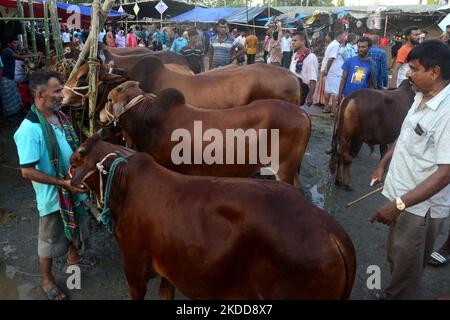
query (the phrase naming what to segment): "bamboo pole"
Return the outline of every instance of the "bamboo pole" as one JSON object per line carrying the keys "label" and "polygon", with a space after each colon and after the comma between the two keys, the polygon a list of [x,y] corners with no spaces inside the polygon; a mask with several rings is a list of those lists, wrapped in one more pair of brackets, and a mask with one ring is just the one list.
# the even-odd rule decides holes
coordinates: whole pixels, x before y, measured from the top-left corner
{"label": "bamboo pole", "polygon": [[27,51],[28,49],[28,45],[27,34],[26,30],[25,21],[23,20],[24,16],[24,14],[22,2],[21,0],[17,0],[16,3],[17,3],[17,7],[19,18],[22,18],[21,23],[22,30],[22,34],[23,48],[25,48]]}
{"label": "bamboo pole", "polygon": [[388,15],[386,14],[385,24],[384,33],[384,37],[386,37],[387,31],[388,19]]}
{"label": "bamboo pole", "polygon": [[50,67],[51,63],[50,50],[49,31],[48,16],[48,10],[47,1],[45,0],[43,1],[44,21],[44,35],[45,41],[46,61],[46,67]]}
{"label": "bamboo pole", "polygon": [[[31,26],[31,37],[33,52],[34,53],[33,60],[35,63],[36,65],[37,61],[37,49],[35,31],[35,24],[34,20],[30,20]],[[34,15],[33,0],[28,0],[29,10],[29,15],[31,19],[34,19]]]}
{"label": "bamboo pole", "polygon": [[[97,59],[98,45],[98,41],[92,41],[92,39],[89,44],[90,45],[89,64],[89,123],[90,127],[89,132],[91,137],[95,132],[95,123],[94,119],[96,107],[97,93],[97,79],[98,63]],[[94,35],[94,40],[98,38],[100,19],[100,0],[94,0],[92,7],[91,24],[91,28],[89,37],[91,40]]]}
{"label": "bamboo pole", "polygon": [[31,21],[42,21],[45,19],[43,18],[29,18],[11,17],[0,17],[0,21],[24,21],[22,20]]}
{"label": "bamboo pole", "polygon": [[60,27],[57,10],[56,4],[56,0],[48,0],[49,2],[49,8],[51,19],[52,24],[54,45],[56,50],[56,54],[59,61],[63,59],[63,47],[61,38]]}
{"label": "bamboo pole", "polygon": [[[98,42],[98,34],[93,34],[93,32],[90,32],[88,37],[80,54],[76,64],[73,69],[69,77],[70,78],[74,75],[76,71],[82,64],[85,60],[89,53],[89,51],[92,39],[96,42]],[[102,11],[99,18],[99,22],[98,29],[102,28],[112,7],[114,3],[114,0],[105,0],[102,7],[101,11]]]}

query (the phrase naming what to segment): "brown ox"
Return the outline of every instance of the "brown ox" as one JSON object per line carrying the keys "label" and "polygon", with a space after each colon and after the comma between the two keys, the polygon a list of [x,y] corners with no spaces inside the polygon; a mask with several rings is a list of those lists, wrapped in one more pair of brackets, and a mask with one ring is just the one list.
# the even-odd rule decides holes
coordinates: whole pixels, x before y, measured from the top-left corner
{"label": "brown ox", "polygon": [[[123,70],[136,67],[141,58],[145,56],[151,56],[165,64],[166,68],[177,74],[193,74],[189,68],[185,59],[179,55],[172,52],[154,52],[144,48],[138,48],[141,50],[127,50],[131,52],[127,55],[119,55],[110,52],[110,48],[106,49],[104,48],[98,52],[100,58],[98,91],[97,102],[97,110],[104,107],[104,101],[109,91],[113,87],[119,83],[127,80],[128,77]],[[79,67],[79,68],[72,77],[66,81],[64,89],[64,98],[61,105],[75,107],[83,107],[87,97],[88,91],[88,82],[89,64],[86,62]],[[127,48],[114,48],[119,51]],[[128,48],[130,49],[138,49],[136,48]]]}
{"label": "brown ox", "polygon": [[[134,61],[134,67],[129,68],[121,81],[132,80],[139,81],[145,92],[156,93],[163,89],[174,88],[182,92],[185,96],[186,102],[199,108],[218,109],[230,108],[247,104],[256,99],[278,99],[299,105],[300,99],[300,88],[296,77],[286,69],[264,64],[257,64],[245,66],[238,68],[231,68],[226,72],[209,72],[192,75],[181,74],[168,68],[158,59],[152,56],[146,56]],[[79,70],[75,76],[67,82],[67,86],[72,87],[81,79],[86,78],[87,70]],[[81,98],[69,90],[64,91],[65,98],[63,104],[70,100],[74,103],[80,103]]]}
{"label": "brown ox", "polygon": [[[299,170],[310,135],[311,125],[309,117],[298,106],[279,100],[257,100],[247,105],[225,110],[204,110],[185,104],[184,95],[175,89],[166,89],[160,92],[157,98],[147,97],[136,81],[128,81],[118,86],[109,93],[107,107],[100,112],[100,121],[110,123],[116,120],[120,123],[129,146],[134,146],[140,151],[149,153],[162,165],[174,171],[190,175],[248,177],[252,177],[258,174],[263,167],[271,167],[270,173],[277,172],[276,179],[299,186]],[[217,134],[213,137],[203,138],[203,132],[195,132],[195,121],[201,121],[202,131],[206,132],[216,130]],[[214,162],[200,159],[197,165],[195,153],[197,142],[201,147],[201,154],[208,154]],[[189,156],[183,156],[183,163],[174,163],[174,150],[183,143],[185,148],[175,152],[177,157],[180,153],[185,154],[190,149]],[[180,137],[172,138],[177,130],[186,130],[192,139],[186,142],[185,137],[178,141]],[[245,164],[237,162],[238,154],[244,154]],[[240,133],[236,136],[227,134],[231,129],[233,134],[238,128]],[[270,164],[264,159],[270,154],[271,159]],[[233,163],[227,162],[230,152]],[[273,134],[280,136],[274,140]],[[275,165],[279,164],[279,169],[273,165],[275,160]],[[254,154],[254,162],[250,160]],[[261,140],[267,136],[267,141]]]}
{"label": "brown ox", "polygon": [[[109,206],[112,218],[115,223],[114,234],[122,252],[124,269],[131,299],[143,299],[146,293],[148,280],[155,273],[165,280],[164,298],[173,298],[175,286],[186,297],[194,299],[347,299],[351,292],[355,276],[356,266],[355,250],[349,236],[333,217],[315,206],[303,196],[299,190],[287,184],[268,180],[187,176],[173,172],[161,166],[147,153],[136,153],[125,163],[119,164],[113,175]],[[102,161],[102,167],[112,175],[110,168],[116,156],[108,154],[116,151],[118,147],[100,140],[100,136],[96,135],[85,141],[71,157],[73,172],[72,185],[83,183],[100,195],[98,165]],[[103,179],[107,178],[105,171],[101,171]]]}
{"label": "brown ox", "polygon": [[[394,142],[399,135],[402,123],[406,115],[414,100],[414,93],[408,80],[404,80],[398,89],[392,90],[382,90],[364,89],[354,92],[344,99],[341,105],[336,123],[335,131],[333,135],[332,150],[330,161],[330,169],[333,174],[336,172],[335,184],[339,185],[343,184],[348,191],[352,190],[350,183],[350,168],[352,160],[356,157],[363,143],[367,143],[373,151],[373,145],[379,144],[381,157],[387,152],[387,144]],[[342,165],[343,180],[341,176],[341,167]]]}

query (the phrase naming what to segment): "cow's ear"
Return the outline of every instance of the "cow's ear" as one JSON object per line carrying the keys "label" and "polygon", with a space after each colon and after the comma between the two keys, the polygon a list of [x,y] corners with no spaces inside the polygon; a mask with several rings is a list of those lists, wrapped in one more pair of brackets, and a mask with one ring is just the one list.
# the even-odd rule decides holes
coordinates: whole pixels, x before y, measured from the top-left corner
{"label": "cow's ear", "polygon": [[101,140],[105,140],[111,137],[110,130],[107,128],[100,128],[97,132],[96,134],[100,136]]}

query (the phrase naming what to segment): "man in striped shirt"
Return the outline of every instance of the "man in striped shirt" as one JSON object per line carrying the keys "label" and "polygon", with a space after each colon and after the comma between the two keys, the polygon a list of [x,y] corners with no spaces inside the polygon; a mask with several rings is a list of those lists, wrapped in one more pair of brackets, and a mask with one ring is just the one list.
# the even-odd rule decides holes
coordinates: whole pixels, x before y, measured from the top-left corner
{"label": "man in striped shirt", "polygon": [[227,21],[224,19],[220,19],[217,24],[217,35],[211,38],[210,43],[208,54],[209,60],[209,69],[216,68],[228,65],[235,59],[232,58],[238,56],[238,53],[233,54],[233,50],[239,51],[244,49],[240,43],[236,43],[234,47],[233,44],[235,38],[230,35],[227,31]]}

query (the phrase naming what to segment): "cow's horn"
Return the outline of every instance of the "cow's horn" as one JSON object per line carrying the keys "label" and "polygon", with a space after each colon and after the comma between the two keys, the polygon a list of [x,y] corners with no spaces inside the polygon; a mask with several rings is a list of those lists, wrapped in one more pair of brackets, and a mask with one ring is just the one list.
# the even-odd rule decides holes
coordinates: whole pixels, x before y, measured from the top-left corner
{"label": "cow's horn", "polygon": [[99,57],[103,64],[104,62],[105,64],[106,58],[104,54],[103,50],[100,50],[98,53],[98,55]]}
{"label": "cow's horn", "polygon": [[87,150],[86,149],[84,146],[82,146],[78,148],[78,153],[83,156],[85,156],[87,154]]}

